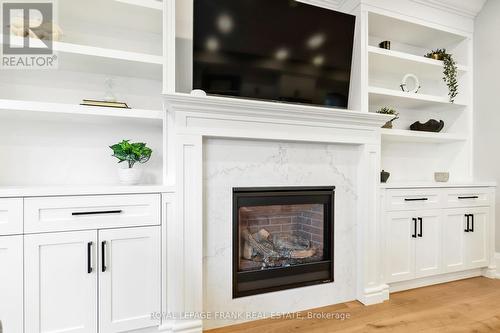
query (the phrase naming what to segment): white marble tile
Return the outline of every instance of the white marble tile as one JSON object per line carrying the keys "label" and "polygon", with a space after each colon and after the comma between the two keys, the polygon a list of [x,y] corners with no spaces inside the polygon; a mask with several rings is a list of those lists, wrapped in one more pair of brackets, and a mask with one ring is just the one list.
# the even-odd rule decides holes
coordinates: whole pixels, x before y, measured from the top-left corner
{"label": "white marble tile", "polygon": [[[358,147],[353,145],[334,145],[311,143],[289,143],[266,141],[207,139],[204,144],[204,312],[293,312],[342,302],[355,299],[356,287],[356,238],[355,229],[356,207],[356,178],[359,155]],[[335,229],[335,282],[326,284],[258,295],[232,300],[232,187],[279,186],[307,186],[336,186]],[[203,324],[206,329],[242,322],[246,319],[236,320],[208,320]]]}

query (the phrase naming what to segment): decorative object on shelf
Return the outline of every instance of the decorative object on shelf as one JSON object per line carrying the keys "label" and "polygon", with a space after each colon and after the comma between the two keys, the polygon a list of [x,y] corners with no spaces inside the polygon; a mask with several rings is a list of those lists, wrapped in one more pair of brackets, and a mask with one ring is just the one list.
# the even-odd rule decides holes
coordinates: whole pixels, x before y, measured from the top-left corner
{"label": "decorative object on shelf", "polygon": [[439,60],[444,62],[444,75],[443,79],[447,85],[449,91],[448,95],[451,103],[454,103],[455,99],[458,94],[457,67],[456,63],[452,55],[447,53],[445,49],[438,49],[432,51],[424,56],[435,60]]}
{"label": "decorative object on shelf", "polygon": [[[419,80],[417,76],[413,74],[406,74],[403,78],[400,87],[404,92],[418,93],[421,87],[420,84]],[[413,81],[412,83],[409,81]]]}
{"label": "decorative object on shelf", "polygon": [[[62,41],[63,32],[59,25],[53,22],[42,22],[41,19],[31,19],[26,23],[24,18],[20,16],[16,16],[11,18],[10,23],[10,34],[14,36],[23,37],[35,38],[45,40]],[[29,28],[31,27],[38,27],[36,28]]]}
{"label": "decorative object on shelf", "polygon": [[382,114],[393,115],[394,117],[394,118],[386,123],[382,128],[391,129],[393,128],[393,121],[399,118],[399,114],[395,109],[387,107],[384,107],[377,111],[377,113]]}
{"label": "decorative object on shelf", "polygon": [[384,41],[380,43],[379,42],[379,47],[383,49],[390,50],[391,48],[391,42],[389,41]]}
{"label": "decorative object on shelf", "polygon": [[111,102],[102,100],[94,100],[84,99],[80,105],[91,106],[106,107],[119,108],[130,109],[130,108],[126,103],[122,102]]}
{"label": "decorative object on shelf", "polygon": [[410,126],[410,129],[414,131],[422,131],[439,133],[444,127],[444,121],[442,120],[439,121],[434,119],[430,119],[430,120],[423,124],[418,121],[414,123]]}
{"label": "decorative object on shelf", "polygon": [[450,175],[449,172],[435,172],[434,177],[435,181],[438,182],[448,182],[449,180]]}
{"label": "decorative object on shelf", "polygon": [[386,170],[382,170],[381,173],[381,183],[386,183],[388,180],[390,176],[390,173],[385,171]]}
{"label": "decorative object on shelf", "polygon": [[195,89],[193,90],[192,90],[190,94],[193,96],[199,97],[203,97],[207,96],[205,91],[200,89]]}
{"label": "decorative object on shelf", "polygon": [[124,140],[110,147],[113,151],[113,157],[115,157],[120,161],[117,163],[127,162],[124,167],[119,169],[119,173],[120,183],[124,185],[134,185],[139,183],[141,176],[141,169],[133,168],[136,162],[143,164],[148,162],[151,157],[152,151],[145,143],[130,143],[129,140]]}
{"label": "decorative object on shelf", "polygon": [[105,83],[105,94],[103,100],[107,102],[115,102],[117,101],[114,92],[115,83],[113,78],[109,77],[110,78],[106,78]]}

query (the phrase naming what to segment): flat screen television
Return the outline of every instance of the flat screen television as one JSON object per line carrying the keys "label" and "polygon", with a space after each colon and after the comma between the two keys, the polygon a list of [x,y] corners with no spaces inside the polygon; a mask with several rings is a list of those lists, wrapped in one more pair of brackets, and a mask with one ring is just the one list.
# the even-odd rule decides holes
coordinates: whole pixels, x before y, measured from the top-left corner
{"label": "flat screen television", "polygon": [[347,108],[348,102],[355,23],[355,16],[290,0],[194,0],[193,71],[193,89],[201,89],[210,95],[219,95]]}

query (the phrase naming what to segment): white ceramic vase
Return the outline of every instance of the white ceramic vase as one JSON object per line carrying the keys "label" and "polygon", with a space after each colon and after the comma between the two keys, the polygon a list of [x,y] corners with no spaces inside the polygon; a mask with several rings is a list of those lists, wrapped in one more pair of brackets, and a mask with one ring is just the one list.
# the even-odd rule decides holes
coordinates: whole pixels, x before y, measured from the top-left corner
{"label": "white ceramic vase", "polygon": [[142,174],[142,170],[138,168],[120,168],[118,169],[120,184],[125,185],[135,185],[139,183],[141,179]]}

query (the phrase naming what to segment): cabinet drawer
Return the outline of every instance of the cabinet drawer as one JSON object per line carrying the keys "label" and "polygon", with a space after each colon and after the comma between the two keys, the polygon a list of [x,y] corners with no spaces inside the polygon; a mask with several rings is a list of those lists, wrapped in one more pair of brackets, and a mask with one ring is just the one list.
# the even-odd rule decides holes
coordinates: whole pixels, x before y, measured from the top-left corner
{"label": "cabinet drawer", "polygon": [[30,198],[25,199],[24,206],[25,221],[24,226],[25,233],[47,232],[73,230],[99,229],[132,226],[160,225],[160,194],[148,194],[146,195],[111,195]]}
{"label": "cabinet drawer", "polygon": [[446,198],[447,207],[451,208],[472,207],[485,206],[489,206],[493,204],[492,200],[491,191],[487,188],[466,188],[460,189],[455,189],[447,190],[445,194]]}
{"label": "cabinet drawer", "polygon": [[403,190],[391,190],[387,191],[386,206],[388,211],[401,211],[412,210],[431,209],[442,208],[443,205],[440,191],[435,190],[423,189],[405,189]]}
{"label": "cabinet drawer", "polygon": [[23,230],[23,199],[19,198],[8,198],[4,199],[0,199],[0,236],[7,235],[22,234]]}

